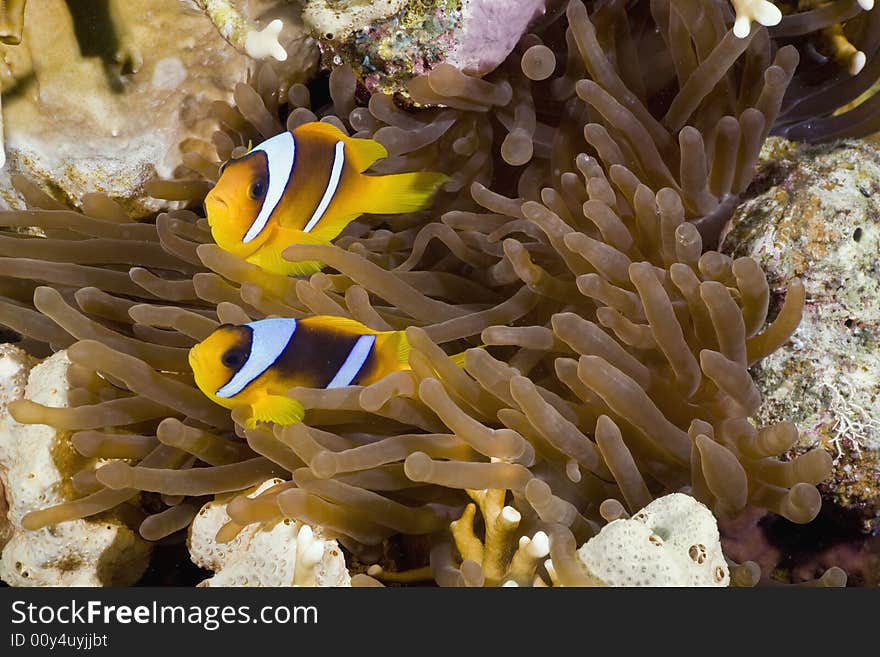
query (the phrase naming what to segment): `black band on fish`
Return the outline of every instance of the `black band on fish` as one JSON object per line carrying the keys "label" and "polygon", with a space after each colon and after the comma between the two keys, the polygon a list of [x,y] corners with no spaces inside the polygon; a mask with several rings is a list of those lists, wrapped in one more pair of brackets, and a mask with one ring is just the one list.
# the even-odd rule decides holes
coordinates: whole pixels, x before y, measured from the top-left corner
{"label": "black band on fish", "polygon": [[344,142],[339,140],[334,147],[334,158],[330,172],[327,186],[315,210],[302,231],[308,233],[316,226],[323,216],[330,204],[338,189],[345,161]]}

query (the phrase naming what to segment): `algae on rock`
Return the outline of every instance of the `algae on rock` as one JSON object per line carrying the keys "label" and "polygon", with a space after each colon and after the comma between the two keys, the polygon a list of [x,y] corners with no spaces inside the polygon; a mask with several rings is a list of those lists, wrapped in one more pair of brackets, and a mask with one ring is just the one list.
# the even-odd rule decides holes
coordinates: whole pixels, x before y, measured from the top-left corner
{"label": "algae on rock", "polygon": [[822,445],[834,458],[834,472],[823,488],[835,503],[860,510],[869,530],[880,512],[880,301],[880,210],[876,201],[880,186],[880,150],[868,141],[852,141],[830,146],[799,146],[774,137],[765,147],[760,172],[752,187],[754,195],[740,206],[722,243],[722,250],[732,255],[756,257],[767,274],[771,289],[778,294],[790,278],[801,277],[808,295],[804,316],[788,347],[778,351],[752,369],[764,399],[760,419],[766,423],[789,417],[802,432],[796,452]]}

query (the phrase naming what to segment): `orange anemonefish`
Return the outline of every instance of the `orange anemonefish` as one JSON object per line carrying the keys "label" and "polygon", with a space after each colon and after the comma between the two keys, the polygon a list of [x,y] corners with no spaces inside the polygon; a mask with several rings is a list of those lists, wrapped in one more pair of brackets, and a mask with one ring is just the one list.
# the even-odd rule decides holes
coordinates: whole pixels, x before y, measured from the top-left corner
{"label": "orange anemonefish", "polygon": [[[305,319],[275,318],[256,321],[243,325],[223,324],[190,350],[189,359],[198,387],[213,401],[229,409],[248,405],[252,413],[247,426],[252,429],[258,421],[274,422],[281,425],[293,424],[302,420],[305,411],[299,402],[286,395],[295,386],[329,389],[351,385],[368,385],[395,371],[409,369],[410,348],[403,331],[375,331],[354,320],[330,316],[314,316]],[[462,361],[464,356],[456,356],[456,362]]]}
{"label": "orange anemonefish", "polygon": [[416,211],[425,208],[436,188],[448,178],[441,173],[423,172],[370,176],[362,173],[376,161],[389,155],[384,147],[372,139],[350,138],[330,123],[310,122],[266,140],[241,157],[230,161],[222,168],[220,178],[205,200],[207,216],[214,239],[219,246],[269,271],[286,275],[305,275],[321,270],[319,262],[290,262],[282,258],[282,250],[295,243],[327,244],[339,234],[350,221],[365,213],[388,214]]}

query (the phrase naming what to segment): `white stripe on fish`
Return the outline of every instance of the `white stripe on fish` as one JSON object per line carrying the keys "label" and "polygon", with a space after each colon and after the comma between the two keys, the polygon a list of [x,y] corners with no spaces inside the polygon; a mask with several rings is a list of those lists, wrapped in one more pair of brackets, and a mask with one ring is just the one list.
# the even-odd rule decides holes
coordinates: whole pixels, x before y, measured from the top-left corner
{"label": "white stripe on fish", "polygon": [[246,324],[252,331],[251,349],[247,361],[233,376],[229,381],[216,391],[217,396],[223,398],[229,398],[238,394],[251,383],[273,366],[284,351],[295,333],[297,324],[295,319],[289,318],[272,318]]}
{"label": "white stripe on fish", "polygon": [[295,160],[295,140],[292,133],[286,131],[263,142],[250,152],[259,151],[266,153],[267,163],[268,181],[267,190],[258,214],[241,241],[246,244],[256,238],[265,228],[273,212],[280,202],[292,174]]}
{"label": "white stripe on fish", "polygon": [[326,388],[330,389],[347,386],[354,380],[364,365],[376,340],[376,336],[372,335],[365,335],[358,338],[345,361]]}

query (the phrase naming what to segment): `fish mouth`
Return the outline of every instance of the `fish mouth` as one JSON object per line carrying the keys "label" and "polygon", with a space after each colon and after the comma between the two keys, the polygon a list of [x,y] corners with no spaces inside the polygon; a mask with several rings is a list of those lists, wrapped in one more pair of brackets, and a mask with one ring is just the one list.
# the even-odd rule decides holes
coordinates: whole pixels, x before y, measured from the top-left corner
{"label": "fish mouth", "polygon": [[226,200],[221,196],[212,192],[205,198],[204,204],[209,221],[209,224],[213,224],[212,217],[211,218],[212,213],[224,212],[229,213],[230,211],[230,207]]}

